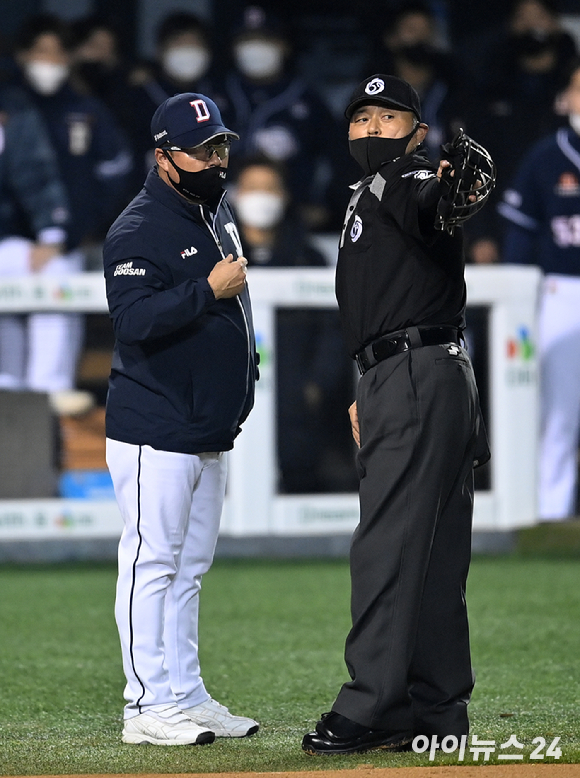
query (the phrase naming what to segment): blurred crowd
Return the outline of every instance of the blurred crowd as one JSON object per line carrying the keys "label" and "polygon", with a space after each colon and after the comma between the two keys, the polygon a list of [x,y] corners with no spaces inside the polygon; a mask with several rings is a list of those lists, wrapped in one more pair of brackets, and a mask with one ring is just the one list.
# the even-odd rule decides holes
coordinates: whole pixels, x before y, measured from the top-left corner
{"label": "blurred crowd", "polygon": [[[236,167],[258,153],[283,167],[289,191],[306,229],[326,233],[340,229],[351,183],[358,179],[358,170],[346,153],[346,127],[342,112],[348,90],[371,72],[394,73],[413,85],[421,97],[424,121],[431,126],[425,148],[431,158],[438,159],[440,147],[461,127],[489,149],[498,166],[498,196],[509,183],[526,151],[537,140],[566,122],[565,110],[558,100],[577,52],[574,38],[563,29],[554,0],[518,0],[502,4],[488,3],[497,24],[478,28],[477,12],[468,24],[456,3],[408,2],[382,3],[382,14],[368,4],[375,23],[358,44],[359,57],[345,56],[349,70],[336,54],[321,73],[287,15],[277,15],[257,5],[247,6],[231,24],[230,50],[215,52],[211,26],[193,13],[175,12],[162,18],[156,29],[154,59],[128,59],[121,37],[107,20],[92,16],[69,23],[47,14],[28,17],[14,40],[11,55],[4,58],[2,86],[42,115],[70,206],[67,245],[68,250],[101,239],[112,217],[140,188],[153,159],[149,124],[157,105],[176,92],[193,91],[209,94],[217,103],[228,126],[234,127],[241,137],[233,152],[230,180],[235,185]],[[497,260],[502,227],[492,206],[470,230],[470,260],[477,262]],[[21,204],[17,234],[32,227]],[[434,9],[440,4],[448,8],[444,25]]]}
{"label": "blurred crowd", "polygon": [[[312,233],[338,233],[358,168],[348,155],[343,110],[349,90],[372,72],[396,74],[413,85],[421,97],[424,121],[431,127],[424,148],[433,161],[460,127],[489,150],[499,169],[495,199],[467,227],[468,262],[500,262],[504,223],[496,207],[533,143],[569,122],[562,94],[577,56],[577,43],[562,25],[559,5],[550,0],[475,3],[365,2],[359,8],[372,22],[350,31],[357,48],[324,56],[324,33],[308,51],[293,19],[253,4],[241,9],[240,18],[231,20],[228,50],[216,51],[214,30],[200,17],[183,11],[167,14],[156,28],[154,58],[129,58],[123,40],[109,20],[92,16],[69,23],[48,14],[28,16],[3,60],[0,88],[0,276],[99,270],[100,248],[109,224],[141,187],[154,158],[149,123],[156,108],[169,96],[184,91],[202,92],[216,100],[226,124],[241,135],[232,152],[228,181],[250,264],[268,266],[317,266],[332,262],[313,248]],[[318,460],[314,421],[309,425],[310,447],[304,446],[302,422],[320,406],[322,396],[330,397],[340,374],[350,369],[334,356],[339,346],[335,320],[299,321],[279,321],[278,338],[299,367],[288,361],[279,386],[291,388],[295,401],[280,404],[290,418],[280,422],[294,432],[287,439],[285,472],[289,484],[307,480]],[[41,390],[55,394],[72,390],[84,331],[81,317],[57,314],[0,317],[0,387]],[[316,349],[311,334],[303,348],[297,333],[316,332]],[[296,15],[305,10],[296,2]]]}

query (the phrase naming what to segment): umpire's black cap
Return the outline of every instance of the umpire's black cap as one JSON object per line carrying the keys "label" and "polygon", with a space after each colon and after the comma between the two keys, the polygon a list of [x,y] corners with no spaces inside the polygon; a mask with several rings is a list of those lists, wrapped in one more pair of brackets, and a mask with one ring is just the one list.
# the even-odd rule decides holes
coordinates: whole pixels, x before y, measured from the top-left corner
{"label": "umpire's black cap", "polygon": [[419,96],[415,89],[407,82],[395,76],[382,74],[373,74],[358,85],[351,96],[350,101],[345,111],[346,118],[350,121],[352,114],[363,105],[374,103],[384,104],[400,110],[405,110],[414,113],[418,120],[421,121],[421,109]]}
{"label": "umpire's black cap", "polygon": [[157,108],[151,122],[151,131],[155,145],[159,147],[165,145],[170,144],[186,148],[196,147],[218,136],[223,135],[239,140],[239,135],[224,126],[220,112],[216,104],[205,95],[196,93],[181,93],[167,99]]}

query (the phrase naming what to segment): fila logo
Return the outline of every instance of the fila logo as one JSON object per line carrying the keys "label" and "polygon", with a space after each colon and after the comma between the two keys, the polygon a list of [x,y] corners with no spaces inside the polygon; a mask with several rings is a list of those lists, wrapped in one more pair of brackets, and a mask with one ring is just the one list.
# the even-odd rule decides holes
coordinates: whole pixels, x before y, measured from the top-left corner
{"label": "fila logo", "polygon": [[181,252],[181,257],[184,259],[188,257],[190,257],[198,253],[198,250],[193,246],[191,247],[186,249]]}
{"label": "fila logo", "polygon": [[211,118],[210,112],[208,107],[204,100],[200,99],[195,100],[190,102],[190,104],[194,109],[196,113],[196,121],[199,123],[207,121]]}
{"label": "fila logo", "polygon": [[449,354],[453,356],[458,356],[461,352],[460,348],[455,344],[450,344],[447,349]]}

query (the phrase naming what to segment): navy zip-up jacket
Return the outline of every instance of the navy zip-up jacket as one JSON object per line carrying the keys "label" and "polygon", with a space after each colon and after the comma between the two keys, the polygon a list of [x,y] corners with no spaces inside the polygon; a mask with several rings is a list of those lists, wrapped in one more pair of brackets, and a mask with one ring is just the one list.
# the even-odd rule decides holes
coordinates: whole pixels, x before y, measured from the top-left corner
{"label": "navy zip-up jacket", "polygon": [[238,297],[216,300],[207,279],[215,264],[231,252],[237,258],[242,252],[234,217],[224,195],[214,213],[207,207],[190,203],[160,178],[155,167],[148,175],[143,189],[121,214],[109,230],[103,250],[108,303],[116,337],[107,402],[106,432],[109,438],[137,445],[149,445],[155,449],[192,454],[230,450],[243,422],[253,406],[257,362],[249,294],[246,287]]}
{"label": "navy zip-up jacket", "polygon": [[[14,86],[0,87],[0,240],[10,236],[32,233],[40,243],[57,243],[65,240],[69,223],[69,205],[64,187],[59,176],[56,157],[41,117],[22,90]],[[22,219],[24,215],[27,219],[23,231]]]}
{"label": "navy zip-up jacket", "polygon": [[71,215],[69,224],[67,248],[73,249],[87,241],[101,241],[109,225],[137,190],[130,191],[129,186],[132,158],[128,145],[105,105],[96,98],[77,92],[69,83],[65,83],[55,94],[42,95],[29,87],[25,87],[30,101],[42,115],[57,157],[60,175],[68,194]]}

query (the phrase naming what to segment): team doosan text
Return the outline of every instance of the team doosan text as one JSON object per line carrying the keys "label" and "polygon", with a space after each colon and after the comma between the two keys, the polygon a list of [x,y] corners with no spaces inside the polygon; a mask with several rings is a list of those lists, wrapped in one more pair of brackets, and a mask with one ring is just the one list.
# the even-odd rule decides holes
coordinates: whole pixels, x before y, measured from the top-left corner
{"label": "team doosan text", "polygon": [[144,276],[147,271],[143,268],[132,268],[133,263],[132,261],[125,263],[121,264],[116,267],[114,272],[114,276],[123,275],[133,275]]}

